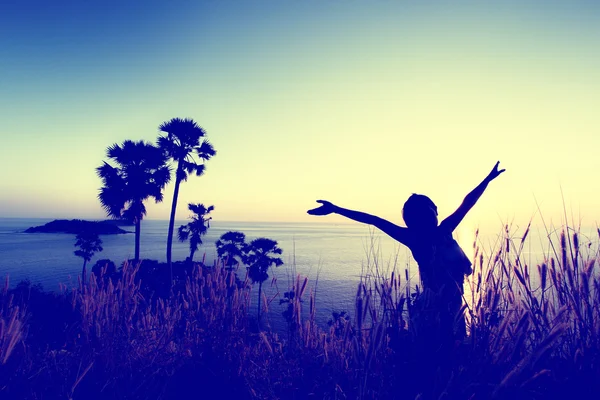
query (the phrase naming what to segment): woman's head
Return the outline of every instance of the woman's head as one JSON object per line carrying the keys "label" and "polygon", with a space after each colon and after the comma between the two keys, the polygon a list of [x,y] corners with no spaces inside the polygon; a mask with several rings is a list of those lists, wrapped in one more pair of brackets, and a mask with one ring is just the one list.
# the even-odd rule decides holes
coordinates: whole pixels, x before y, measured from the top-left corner
{"label": "woman's head", "polygon": [[404,204],[402,212],[404,220],[408,228],[424,229],[437,227],[438,223],[437,215],[437,207],[430,198],[424,195],[416,194],[412,194]]}

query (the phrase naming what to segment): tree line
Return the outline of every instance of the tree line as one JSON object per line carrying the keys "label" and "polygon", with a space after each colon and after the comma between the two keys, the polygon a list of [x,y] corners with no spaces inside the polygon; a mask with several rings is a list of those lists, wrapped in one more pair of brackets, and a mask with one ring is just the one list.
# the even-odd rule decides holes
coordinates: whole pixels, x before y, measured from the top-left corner
{"label": "tree line", "polygon": [[[206,170],[206,162],[217,154],[213,146],[207,139],[205,130],[192,119],[174,118],[159,125],[159,135],[155,144],[149,142],[126,140],[121,144],[116,143],[108,147],[106,151],[107,159],[95,170],[102,183],[98,196],[101,206],[109,217],[128,221],[135,226],[135,241],[134,262],[140,262],[140,238],[141,222],[147,213],[145,202],[152,199],[157,203],[163,202],[163,191],[166,185],[171,182],[173,171],[175,177],[173,198],[171,206],[166,248],[166,264],[170,271],[171,285],[173,281],[173,271],[172,250],[175,218],[181,183],[186,182],[191,175],[202,176]],[[259,282],[259,299],[263,283],[268,277],[268,270],[272,265],[279,266],[284,263],[279,256],[283,253],[276,241],[266,238],[257,238],[246,244],[245,235],[241,232],[226,232],[216,243],[218,255],[228,267],[241,263],[247,266],[249,276],[253,282]],[[212,219],[209,215],[214,209],[214,205],[206,206],[201,203],[189,203],[188,208],[192,213],[190,222],[179,227],[177,233],[178,239],[183,242],[189,241],[190,251],[189,261],[193,263],[193,257],[209,227]],[[79,248],[74,254],[84,259],[82,278],[85,283],[86,265],[97,251],[102,251],[102,242],[97,235],[84,232],[77,236],[75,245]]]}

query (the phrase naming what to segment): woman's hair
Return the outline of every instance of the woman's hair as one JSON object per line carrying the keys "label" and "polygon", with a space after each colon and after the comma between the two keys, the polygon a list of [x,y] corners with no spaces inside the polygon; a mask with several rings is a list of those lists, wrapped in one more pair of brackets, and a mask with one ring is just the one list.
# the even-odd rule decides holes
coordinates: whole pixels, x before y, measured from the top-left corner
{"label": "woman's hair", "polygon": [[413,193],[404,204],[402,212],[403,218],[407,226],[410,227],[411,225],[414,227],[420,224],[423,220],[423,216],[427,215],[428,209],[432,209],[437,213],[437,207],[433,201],[427,196]]}

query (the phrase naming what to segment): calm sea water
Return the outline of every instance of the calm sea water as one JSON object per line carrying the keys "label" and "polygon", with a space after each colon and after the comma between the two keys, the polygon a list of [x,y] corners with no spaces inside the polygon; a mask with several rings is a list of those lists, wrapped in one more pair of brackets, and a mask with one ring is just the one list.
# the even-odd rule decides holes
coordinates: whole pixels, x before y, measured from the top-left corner
{"label": "calm sea water", "polygon": [[[362,224],[279,223],[218,222],[214,221],[203,240],[203,244],[195,256],[196,261],[206,257],[206,263],[212,263],[216,256],[215,242],[223,233],[233,230],[245,232],[248,241],[258,237],[266,237],[277,240],[283,251],[282,258],[285,264],[271,270],[270,277],[276,277],[276,286],[270,278],[263,287],[268,297],[276,299],[272,302],[271,314],[280,314],[284,306],[279,304],[278,290],[282,295],[297,274],[309,277],[309,288],[313,289],[318,277],[317,294],[317,307],[320,321],[324,321],[331,316],[331,311],[352,310],[354,297],[361,273],[369,265],[373,265],[374,250],[379,254],[381,267],[386,268],[393,263],[393,258],[398,254],[397,264],[405,266],[408,261],[409,252],[389,238]],[[33,283],[40,283],[47,290],[57,290],[61,282],[69,287],[77,285],[77,277],[81,273],[82,259],[74,255],[75,234],[23,233],[28,227],[46,224],[52,219],[34,219],[0,218],[0,278],[9,275],[11,286],[24,279],[28,279]],[[168,221],[144,220],[141,227],[141,258],[165,261]],[[93,265],[96,260],[108,258],[118,263],[134,256],[134,233],[118,235],[101,235],[104,251],[96,254],[88,265]],[[174,260],[182,260],[190,254],[188,244],[174,240],[173,255]],[[418,272],[413,264],[411,272],[413,276]],[[176,227],[186,222],[177,220]],[[122,228],[133,231],[133,227]]]}
{"label": "calm sea water", "polygon": [[[248,240],[259,237],[266,237],[277,240],[283,251],[284,266],[271,270],[270,277],[276,277],[276,286],[270,279],[263,285],[266,295],[273,299],[270,315],[280,315],[284,306],[279,305],[278,291],[281,295],[288,289],[289,284],[297,274],[309,277],[309,290],[314,288],[318,277],[316,302],[318,320],[322,323],[327,321],[333,311],[353,311],[353,302],[360,276],[377,264],[382,271],[390,271],[395,264],[402,273],[407,267],[413,285],[418,283],[418,270],[407,249],[377,230],[361,224],[224,222],[214,221],[203,239],[204,243],[195,257],[198,261],[205,255],[207,264],[212,262],[216,256],[215,242],[223,233],[233,230],[245,232]],[[74,235],[40,233],[32,234],[22,233],[26,228],[47,223],[51,219],[32,219],[0,218],[0,278],[9,275],[11,286],[24,279],[42,284],[45,290],[57,290],[59,282],[71,286],[76,286],[77,278],[81,271],[82,259],[73,255],[75,239]],[[143,220],[141,231],[141,258],[165,261],[168,221]],[[111,259],[118,264],[134,255],[134,233],[128,234],[102,236],[104,251],[95,255],[90,264],[99,259]],[[189,255],[188,244],[174,241],[173,250],[173,260],[182,260]],[[534,260],[542,258],[544,249],[537,244],[544,242],[532,239],[533,248],[526,249]],[[473,240],[472,236],[460,241],[468,256],[472,253],[471,245]],[[487,240],[490,244],[494,239],[491,235]],[[178,220],[176,227],[186,222]],[[134,227],[123,227],[132,231]]]}

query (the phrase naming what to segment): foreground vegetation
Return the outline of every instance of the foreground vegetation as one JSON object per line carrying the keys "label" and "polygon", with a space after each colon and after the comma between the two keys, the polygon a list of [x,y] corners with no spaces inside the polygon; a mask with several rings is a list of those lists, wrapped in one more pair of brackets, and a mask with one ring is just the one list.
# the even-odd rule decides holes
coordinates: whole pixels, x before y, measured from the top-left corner
{"label": "foreground vegetation", "polygon": [[[171,290],[168,269],[125,262],[121,271],[97,270],[77,288],[52,295],[24,283],[9,291],[8,280],[0,298],[0,397],[20,399],[79,398],[153,399],[203,397],[243,398],[390,399],[524,399],[577,397],[592,398],[600,391],[600,289],[598,245],[567,229],[548,245],[549,252],[539,265],[529,265],[522,252],[527,231],[518,239],[509,238],[508,231],[492,248],[475,248],[474,274],[468,280],[466,315],[470,325],[470,337],[464,343],[456,343],[450,354],[440,355],[427,299],[433,294],[422,292],[393,266],[387,272],[375,259],[366,270],[357,290],[355,311],[335,314],[327,327],[317,326],[315,319],[315,299],[306,279],[299,276],[282,298],[288,329],[284,336],[259,328],[249,313],[252,286],[248,278],[241,282],[230,268],[187,263],[173,266],[175,283]],[[262,296],[264,316],[276,312]],[[159,291],[152,289],[164,279],[166,283]]]}

